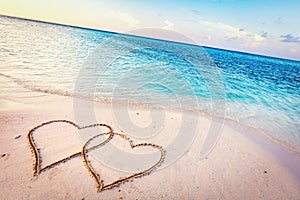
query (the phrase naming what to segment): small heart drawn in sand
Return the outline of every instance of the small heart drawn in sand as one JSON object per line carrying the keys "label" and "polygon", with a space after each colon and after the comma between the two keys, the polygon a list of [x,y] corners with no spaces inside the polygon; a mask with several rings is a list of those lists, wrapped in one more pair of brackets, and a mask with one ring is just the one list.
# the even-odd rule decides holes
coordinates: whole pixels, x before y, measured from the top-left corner
{"label": "small heart drawn in sand", "polygon": [[[164,151],[162,147],[158,145],[150,143],[146,143],[134,144],[132,140],[124,134],[114,133],[112,129],[109,125],[103,124],[94,124],[86,126],[81,127],[73,122],[66,120],[53,120],[46,122],[39,125],[30,130],[27,135],[29,144],[33,154],[34,159],[33,166],[33,175],[36,176],[42,172],[50,169],[73,158],[78,156],[82,156],[84,162],[89,172],[97,183],[97,191],[99,192],[105,190],[110,189],[128,181],[137,178],[150,174],[151,172],[163,162],[164,158]],[[103,186],[103,181],[93,168],[91,163],[87,156],[90,151],[94,150],[103,146],[109,142],[113,138],[114,134],[120,137],[124,140],[127,141],[132,149],[140,147],[151,147],[160,151],[160,159],[150,167],[142,171],[134,173],[124,178],[121,178]],[[75,127],[79,130],[94,127],[105,127],[109,129],[109,132],[105,133],[101,133],[94,136],[87,141],[83,146],[81,152],[77,152],[60,160],[54,162],[42,168],[41,165],[41,158],[39,150],[35,142],[33,136],[34,132],[40,128],[54,123],[66,123],[71,125]],[[104,141],[100,143],[88,148],[88,145],[94,140],[99,137],[105,135],[109,136]]]}
{"label": "small heart drawn in sand", "polygon": [[139,178],[146,175],[150,174],[156,167],[160,166],[164,159],[164,151],[162,147],[158,145],[150,143],[144,143],[134,144],[132,140],[124,134],[114,133],[114,135],[118,136],[122,139],[128,142],[132,150],[133,149],[141,147],[150,147],[156,149],[160,152],[160,157],[158,161],[148,168],[130,175],[111,182],[107,184],[103,184],[104,180],[101,180],[100,175],[96,173],[92,166],[91,162],[88,160],[88,156],[87,155],[88,151],[93,150],[98,147],[104,145],[98,145],[91,148],[87,148],[87,147],[91,141],[102,135],[102,134],[97,135],[87,141],[85,145],[83,146],[82,153],[84,160],[87,166],[87,167],[92,170],[89,170],[91,174],[97,183],[97,190],[98,192],[116,187],[123,183],[127,182],[136,178]]}

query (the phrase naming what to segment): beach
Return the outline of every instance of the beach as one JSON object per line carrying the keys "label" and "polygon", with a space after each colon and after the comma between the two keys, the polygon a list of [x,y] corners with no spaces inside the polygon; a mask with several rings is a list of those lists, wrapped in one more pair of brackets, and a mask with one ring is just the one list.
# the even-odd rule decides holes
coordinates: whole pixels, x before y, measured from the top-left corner
{"label": "beach", "polygon": [[[140,34],[124,34],[10,17],[0,16],[0,69],[0,199],[300,199],[300,137],[299,86],[300,62],[298,61],[201,46],[194,44],[135,36]],[[174,31],[149,28],[138,31],[152,33],[156,31],[170,37],[174,34],[183,37]]]}
{"label": "beach", "polygon": [[[198,131],[190,147],[174,162],[167,167],[161,166],[148,175],[130,181],[108,190],[96,193],[96,183],[89,174],[80,157],[74,158],[42,173],[37,176],[33,176],[33,158],[27,138],[28,131],[34,127],[44,122],[57,119],[74,120],[73,98],[54,95],[43,95],[31,103],[21,103],[1,99],[0,125],[1,129],[0,142],[1,163],[0,186],[0,199],[7,199],[101,199],[242,199],[299,199],[300,193],[300,175],[297,167],[300,163],[300,157],[299,153],[291,151],[261,135],[254,134],[250,131],[233,125],[228,122],[222,128],[220,138],[211,152],[205,158],[200,159],[198,154],[200,145],[209,128],[210,118],[200,115],[191,117],[199,117]],[[60,124],[45,131],[50,135],[38,135],[39,147],[43,152],[43,164],[50,163],[75,151],[80,151],[82,144],[75,130]],[[99,119],[98,123],[109,124],[117,132],[121,132],[112,115],[109,103],[99,103],[95,104],[95,114]],[[94,169],[99,172],[105,183],[128,175],[128,173],[120,172],[94,161]],[[134,112],[138,112],[140,118],[130,118],[136,123],[142,125],[149,120],[149,110],[138,106]],[[171,117],[176,121],[178,115],[177,111],[169,110],[166,116]],[[176,126],[169,121],[164,132],[173,132],[172,127]],[[167,146],[162,139],[154,142],[162,147]],[[186,115],[195,115],[190,113]]]}

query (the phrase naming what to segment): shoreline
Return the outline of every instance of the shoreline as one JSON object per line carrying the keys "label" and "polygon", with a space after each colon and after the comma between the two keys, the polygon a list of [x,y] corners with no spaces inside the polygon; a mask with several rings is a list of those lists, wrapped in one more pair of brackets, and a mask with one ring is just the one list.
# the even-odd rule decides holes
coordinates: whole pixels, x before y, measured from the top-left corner
{"label": "shoreline", "polygon": [[[219,139],[211,153],[205,159],[200,159],[198,155],[200,145],[205,137],[210,125],[209,117],[200,116],[184,111],[188,116],[198,116],[200,121],[197,129],[198,133],[189,147],[178,159],[168,166],[163,166],[149,175],[121,185],[120,187],[99,193],[95,192],[95,183],[83,166],[81,159],[75,158],[68,162],[43,173],[37,177],[32,177],[32,158],[26,137],[29,130],[39,124],[50,120],[59,119],[74,120],[73,105],[72,98],[59,96],[47,95],[35,100],[36,104],[28,105],[5,100],[0,102],[1,143],[0,150],[1,155],[7,154],[0,159],[1,164],[0,187],[0,198],[19,198],[34,199],[42,197],[51,198],[84,198],[88,199],[95,198],[115,198],[130,199],[135,198],[140,199],[144,197],[160,199],[169,198],[187,198],[194,199],[198,196],[209,198],[239,199],[243,197],[254,198],[286,198],[295,199],[299,198],[300,174],[297,169],[300,163],[300,153],[293,152],[244,127],[226,121]],[[78,149],[82,143],[77,134],[74,135],[70,129],[59,125],[60,130],[67,130],[56,132],[49,130],[50,135],[46,134],[38,138],[43,151],[47,151],[45,163],[50,162],[58,156],[64,156],[71,149],[65,149],[68,144],[74,149]],[[110,108],[107,104],[95,102],[96,122],[109,124],[116,132],[121,132],[123,128],[114,119]],[[155,138],[151,142],[164,146],[168,145],[167,139],[171,137],[170,133],[177,129],[180,116],[175,110],[168,110],[166,115],[167,123],[164,128],[163,133],[168,135]],[[149,110],[140,107],[129,111],[130,118],[140,126],[147,126],[150,119]],[[112,177],[124,177],[124,172],[118,172],[96,161],[92,163],[100,170],[105,179],[112,180]],[[51,147],[44,148],[52,139],[56,140]],[[63,140],[54,139],[61,134],[66,134]],[[59,153],[55,153],[55,148],[60,148]],[[128,134],[125,129],[123,133]],[[106,170],[103,174],[102,168]],[[15,139],[19,134],[20,138]],[[133,138],[137,142],[140,140]],[[12,195],[11,190],[15,191]]]}
{"label": "shoreline", "polygon": [[[247,129],[250,129],[276,143],[288,149],[297,153],[300,153],[300,148],[286,141],[283,141],[274,137],[270,134],[258,127],[252,126],[248,124],[244,124],[234,119],[227,116],[217,116],[207,111],[196,110],[196,111],[191,108],[185,108],[173,106],[165,105],[159,105],[155,103],[149,103],[134,101],[129,102],[123,99],[113,99],[109,97],[105,97],[90,95],[82,95],[74,94],[69,91],[65,91],[58,89],[44,89],[37,86],[33,86],[24,84],[23,81],[8,75],[0,73],[0,77],[1,76],[13,81],[15,83],[20,87],[35,95],[36,98],[32,98],[32,102],[39,98],[39,95],[45,96],[47,98],[50,96],[55,97],[55,96],[59,97],[74,98],[79,99],[85,101],[91,101],[97,103],[104,104],[108,104],[106,105],[112,104],[113,101],[119,105],[123,105],[135,106],[146,109],[150,107],[167,110],[190,112],[194,113],[199,114],[204,117],[218,119],[223,120],[230,124],[233,124],[233,126],[243,126]],[[4,99],[8,101],[14,101],[9,99]],[[29,105],[34,103],[29,101]],[[17,101],[16,102],[23,103],[25,102]]]}

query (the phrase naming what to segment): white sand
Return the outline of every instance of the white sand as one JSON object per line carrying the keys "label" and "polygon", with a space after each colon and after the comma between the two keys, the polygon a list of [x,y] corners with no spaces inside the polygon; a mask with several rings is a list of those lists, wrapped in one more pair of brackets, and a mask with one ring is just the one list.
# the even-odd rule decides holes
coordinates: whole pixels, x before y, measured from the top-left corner
{"label": "white sand", "polygon": [[[199,158],[199,149],[204,139],[210,124],[210,119],[205,117],[186,112],[184,114],[190,117],[200,117],[197,136],[188,150],[175,162],[169,166],[161,168],[148,175],[123,184],[119,187],[97,193],[95,189],[96,184],[84,166],[81,158],[78,157],[45,172],[36,177],[32,177],[32,164],[33,160],[27,140],[27,134],[29,130],[43,122],[56,119],[74,120],[72,98],[53,96],[43,96],[33,104],[25,104],[4,100],[0,100],[0,155],[7,154],[0,159],[0,199],[119,199],[300,199],[300,174],[298,169],[300,165],[300,155],[276,144],[261,136],[241,127],[233,126],[228,123],[223,127],[221,137],[212,152],[204,159]],[[37,134],[36,141],[39,145],[43,159],[43,166],[72,153],[81,150],[82,144],[74,128],[61,124],[50,126]],[[166,111],[166,120],[163,132],[165,136],[155,136],[151,142],[164,146],[168,144],[173,132],[178,128],[181,114],[176,111]],[[119,123],[114,120],[109,104],[97,103],[95,111],[99,123],[105,123],[110,125],[119,133],[122,129]],[[94,167],[101,175],[105,183],[115,180],[128,174],[116,171],[93,160]],[[136,106],[130,112],[131,119],[141,127],[147,126],[152,120],[146,108]],[[14,137],[18,135],[22,135],[18,140]]]}

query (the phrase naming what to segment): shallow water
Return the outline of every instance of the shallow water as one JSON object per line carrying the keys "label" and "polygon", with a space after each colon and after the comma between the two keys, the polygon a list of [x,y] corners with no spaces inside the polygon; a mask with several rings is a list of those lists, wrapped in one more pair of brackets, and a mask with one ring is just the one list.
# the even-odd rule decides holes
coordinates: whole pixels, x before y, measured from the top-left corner
{"label": "shallow water", "polygon": [[[1,16],[0,21],[0,81],[1,89],[0,98],[18,101],[33,98],[31,91],[38,91],[42,94],[46,93],[82,97],[90,94],[96,99],[106,98],[127,101],[162,105],[204,112],[214,116],[224,117],[261,130],[279,141],[300,149],[300,62],[209,48],[204,48],[195,46],[98,31],[10,18]],[[16,86],[21,86],[26,89],[21,89]]]}

